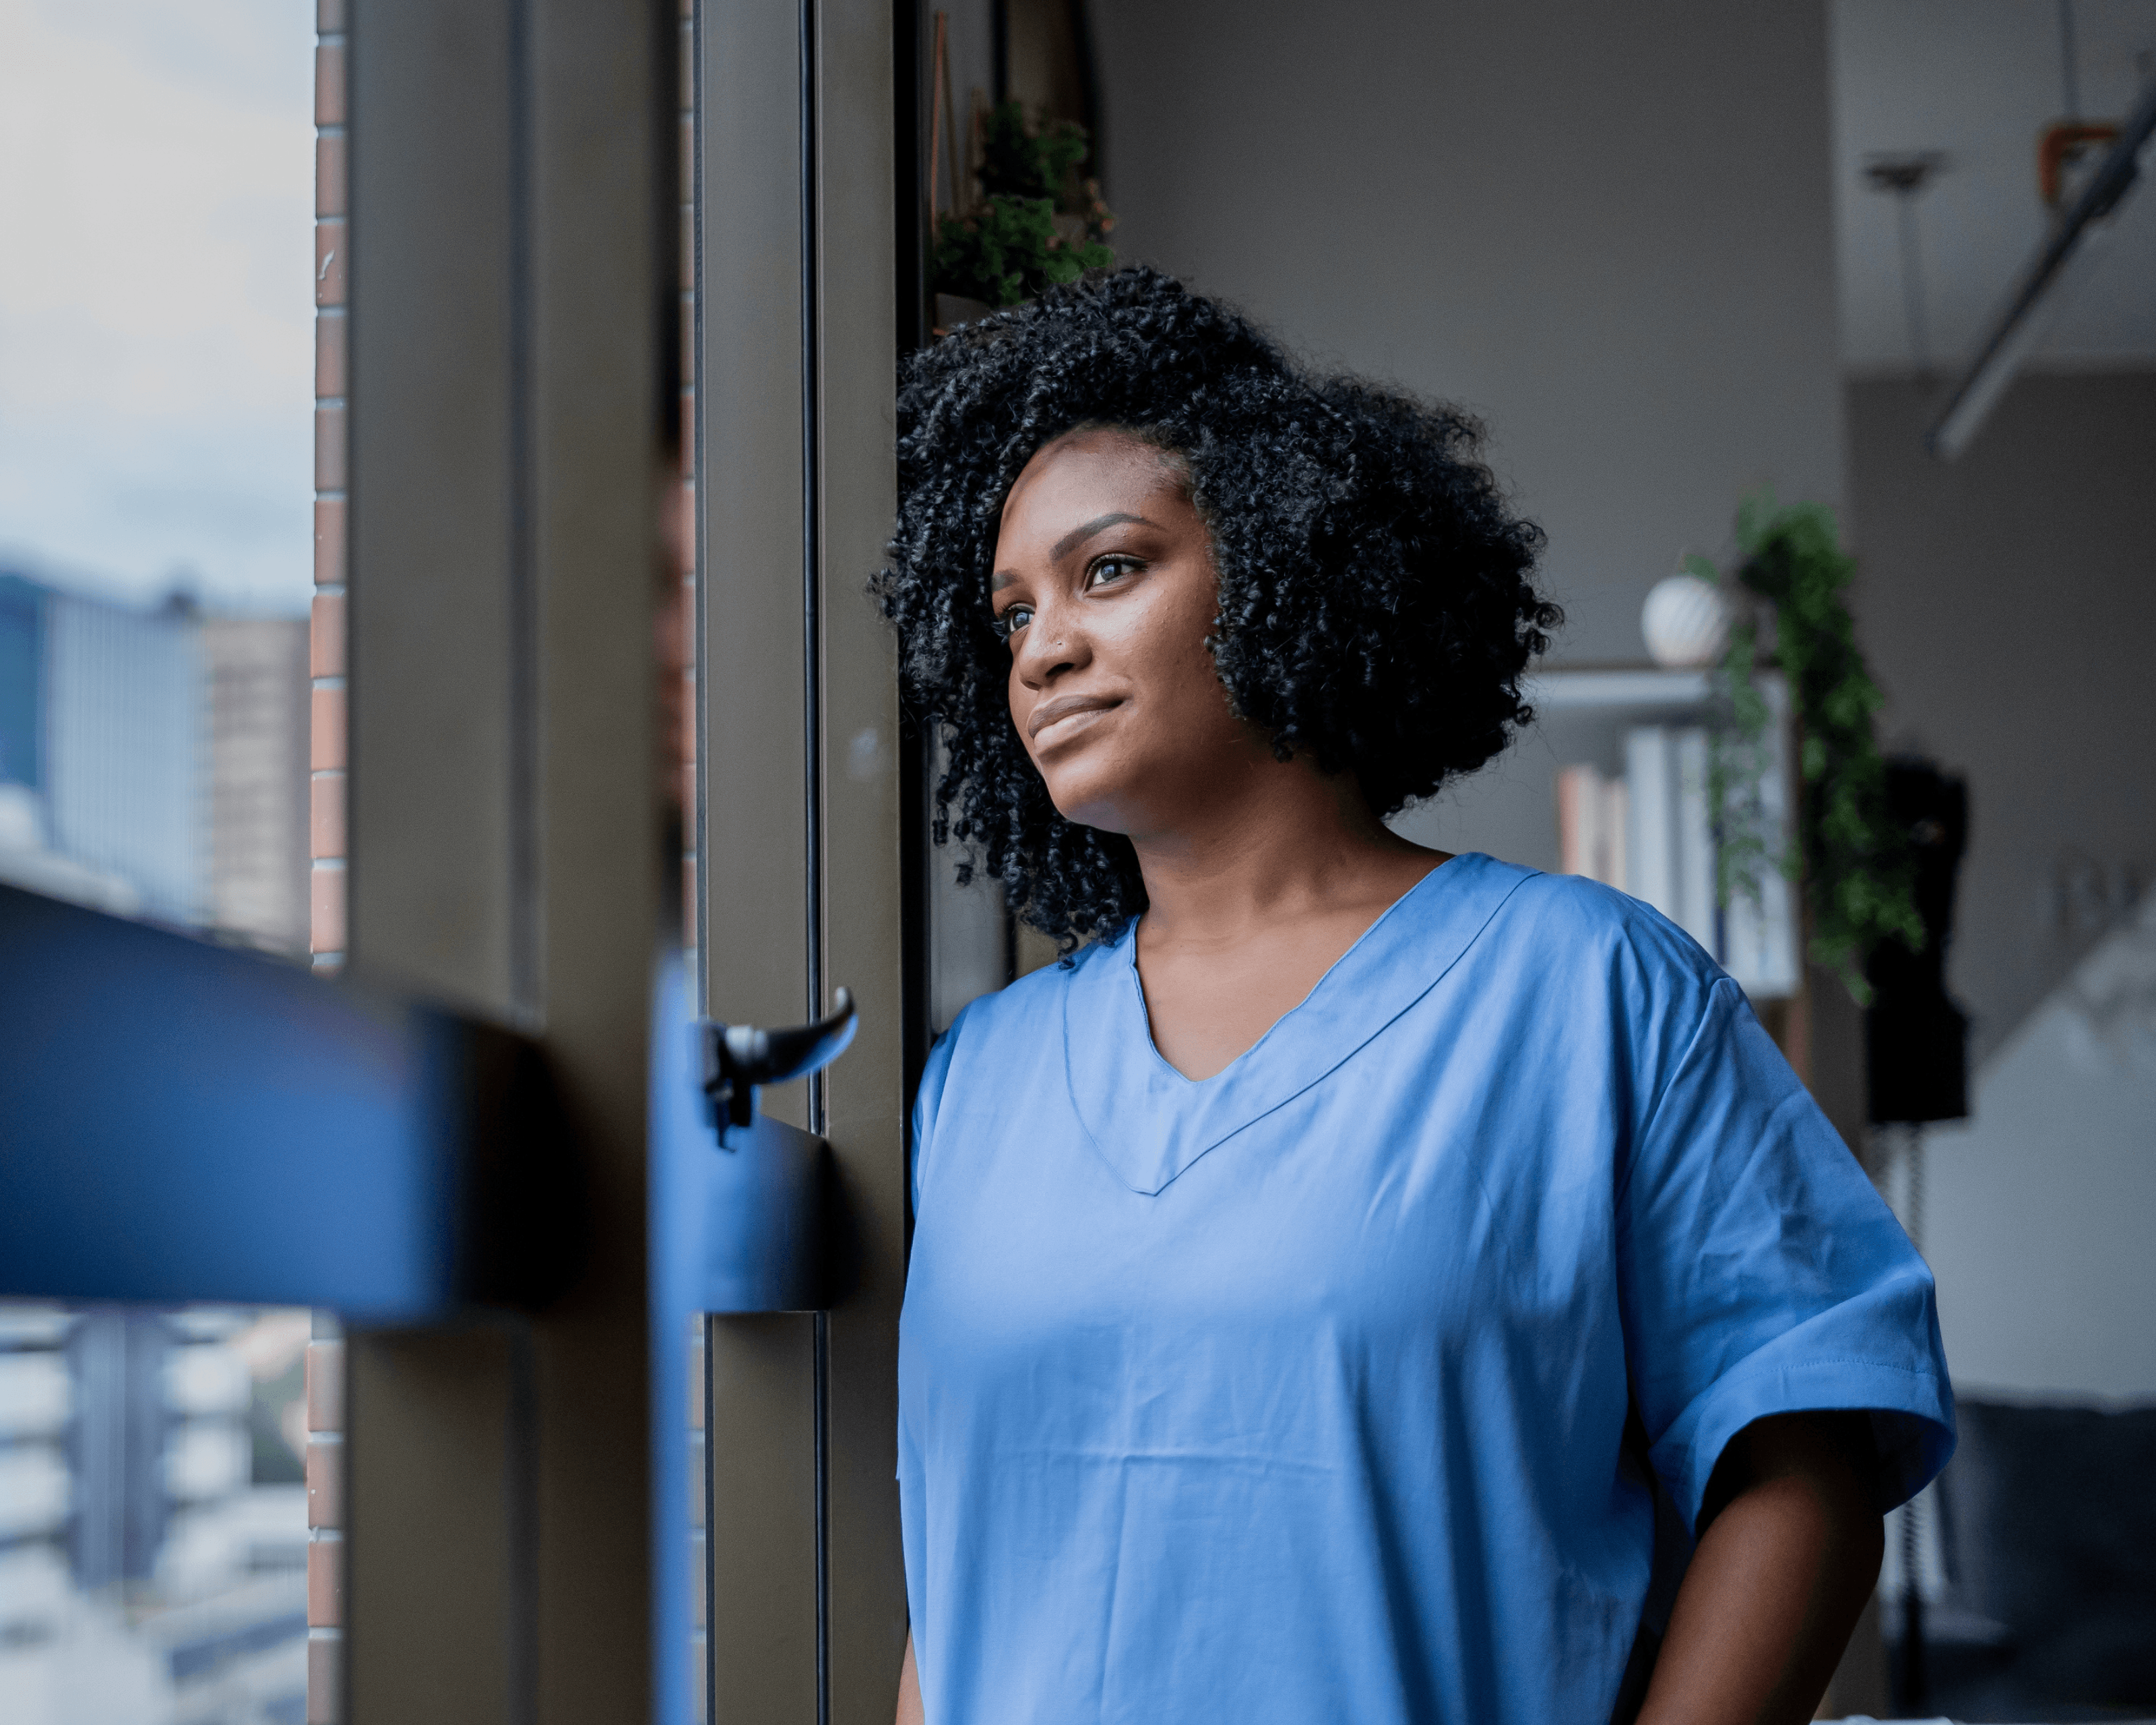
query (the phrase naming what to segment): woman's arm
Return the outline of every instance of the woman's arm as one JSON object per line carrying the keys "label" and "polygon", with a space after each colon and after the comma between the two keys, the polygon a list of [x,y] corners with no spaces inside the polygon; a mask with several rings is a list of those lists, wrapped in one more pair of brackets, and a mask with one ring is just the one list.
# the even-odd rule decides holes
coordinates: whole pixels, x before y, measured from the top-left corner
{"label": "woman's arm", "polygon": [[920,1692],[912,1641],[909,1632],[902,1662],[896,1714],[895,1725],[925,1725],[925,1716]]}
{"label": "woman's arm", "polygon": [[1873,1449],[1865,1414],[1815,1413],[1774,1416],[1755,1422],[1732,1439],[1714,1471],[1702,1512],[1702,1535],[1677,1599],[1637,1725],[1793,1725],[1811,1718],[1876,1581],[1883,1548],[1881,1521],[1867,1479]]}

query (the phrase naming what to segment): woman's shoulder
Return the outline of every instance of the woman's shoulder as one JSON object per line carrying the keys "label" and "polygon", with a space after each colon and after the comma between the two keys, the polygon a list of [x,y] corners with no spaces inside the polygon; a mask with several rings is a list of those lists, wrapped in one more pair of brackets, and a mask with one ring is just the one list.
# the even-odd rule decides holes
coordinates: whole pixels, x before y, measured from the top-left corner
{"label": "woman's shoulder", "polygon": [[916,1104],[918,1129],[927,1129],[940,1111],[946,1090],[956,1082],[961,1092],[990,1079],[1021,1082],[1027,1066],[1053,1054],[1060,1059],[1064,997],[1074,980],[1090,964],[1099,961],[1104,950],[1097,942],[966,1004],[935,1040],[924,1070]]}
{"label": "woman's shoulder", "polygon": [[1522,1044],[1543,1050],[1537,1082],[1554,1083],[1558,1068],[1570,1068],[1597,1084],[1617,1077],[1642,1122],[1678,1073],[1691,1065],[1704,1086],[1739,1086],[1777,1104],[1797,1083],[1758,1026],[1743,992],[1697,940],[1655,907],[1621,891],[1582,877],[1520,871],[1521,878],[1477,941],[1478,968],[1465,979],[1480,1011],[1502,1019]]}
{"label": "woman's shoulder", "polygon": [[1052,1029],[1060,1034],[1064,998],[1072,983],[1089,967],[1110,957],[1113,947],[1095,941],[1069,955],[1021,976],[1003,988],[977,997],[959,1010],[937,1045],[953,1055],[963,1049],[969,1058],[1017,1038],[1029,1041]]}
{"label": "woman's shoulder", "polygon": [[1619,983],[1626,993],[1665,997],[1704,996],[1726,973],[1699,942],[1654,907],[1620,890],[1581,876],[1548,873],[1498,862],[1495,867],[1517,879],[1478,942],[1491,957],[1514,961],[1548,983],[1588,984],[1595,980]]}

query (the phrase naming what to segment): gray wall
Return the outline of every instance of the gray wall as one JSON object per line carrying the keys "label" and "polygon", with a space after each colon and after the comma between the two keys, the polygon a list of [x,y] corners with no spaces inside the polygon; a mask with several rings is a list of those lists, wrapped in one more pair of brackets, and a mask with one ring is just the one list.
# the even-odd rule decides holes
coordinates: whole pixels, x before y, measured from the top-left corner
{"label": "gray wall", "polygon": [[1316,8],[1272,0],[1092,0],[1118,249],[1240,302],[1313,359],[1466,403],[1490,422],[1494,465],[1550,535],[1547,573],[1573,619],[1558,652],[1569,660],[1640,660],[1640,601],[1684,550],[1720,551],[1741,495],[1765,480],[1785,496],[1838,500],[1843,469],[1830,186],[1827,60],[1824,8],[1529,0],[1507,6],[1353,0]]}
{"label": "gray wall", "polygon": [[1985,1064],[1975,1084],[1971,1121],[1930,1131],[1925,1148],[1923,1249],[1938,1277],[1939,1316],[1950,1368],[1960,1391],[2051,1400],[2127,1399],[2156,1404],[2156,1253],[2148,1249],[2149,1219],[2156,1214],[2156,915],[2149,906],[2136,927],[2115,931],[2076,966],[2069,984],[2052,992]]}
{"label": "gray wall", "polygon": [[[1959,466],[1938,467],[1917,446],[1921,405],[1907,384],[1843,382],[1836,340],[1825,8],[1534,0],[1507,7],[1440,3],[1091,0],[1118,249],[1240,302],[1312,359],[1466,403],[1489,421],[1493,464],[1550,538],[1546,574],[1570,615],[1558,661],[1640,660],[1639,603],[1685,549],[1727,554],[1735,504],[1754,485],[1842,506],[1865,562],[1858,601],[1863,636],[1891,698],[1885,736],[1929,748],[1970,775],[1976,820],[1953,976],[1989,1054],[2084,952],[2156,852],[2156,800],[2146,792],[2156,707],[2144,695],[2156,639],[2156,377],[2025,378]],[[1426,817],[1445,843],[1502,849],[1501,807],[1555,763],[1532,737]]]}
{"label": "gray wall", "polygon": [[1881,720],[1889,743],[1931,752],[1969,778],[1974,829],[1961,882],[1949,981],[1975,1021],[1973,1120],[1929,1134],[1924,1246],[1936,1271],[1949,1364],[1964,1390],[2064,1400],[2156,1398],[2156,1260],[2147,1239],[2156,1182],[2156,904],[2131,905],[2156,863],[2156,372],[2023,377],[1958,463],[1933,463],[1918,443],[1934,393],[1913,381],[1861,380],[1848,388],[1853,527],[1861,563],[1855,603],[1863,640],[1889,701]]}
{"label": "gray wall", "polygon": [[1988,1056],[2061,980],[2156,865],[2156,372],[2103,376],[2034,375],[2020,379],[1958,463],[1937,464],[1919,445],[1933,393],[1910,381],[1860,381],[1848,388],[1852,534],[1861,561],[1854,605],[1868,655],[1888,698],[1881,732],[1889,744],[1930,752],[1969,778],[1974,832],[1960,885],[1950,982],[1975,1021],[1974,1052]]}

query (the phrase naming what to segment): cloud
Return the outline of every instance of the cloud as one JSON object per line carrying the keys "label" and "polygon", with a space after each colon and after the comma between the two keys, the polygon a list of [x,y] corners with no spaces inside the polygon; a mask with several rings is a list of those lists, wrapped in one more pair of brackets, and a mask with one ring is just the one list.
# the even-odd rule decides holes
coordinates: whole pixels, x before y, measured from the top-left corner
{"label": "cloud", "polygon": [[284,0],[119,0],[95,8],[54,0],[0,0],[0,539],[55,563],[103,568],[121,583],[151,588],[177,563],[200,569],[206,597],[302,601],[309,582],[311,409],[312,8]]}

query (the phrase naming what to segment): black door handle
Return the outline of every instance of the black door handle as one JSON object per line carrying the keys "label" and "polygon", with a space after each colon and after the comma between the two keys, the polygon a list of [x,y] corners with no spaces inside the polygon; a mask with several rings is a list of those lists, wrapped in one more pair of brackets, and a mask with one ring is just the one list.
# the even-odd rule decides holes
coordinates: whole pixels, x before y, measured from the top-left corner
{"label": "black door handle", "polygon": [[754,1091],[758,1087],[805,1076],[829,1065],[850,1045],[857,1029],[856,1007],[850,991],[842,986],[835,990],[834,1011],[824,1019],[808,1024],[777,1029],[705,1020],[696,1025],[701,1088],[716,1111],[722,1111],[720,1136],[723,1146],[726,1127],[747,1127],[755,1117]]}

